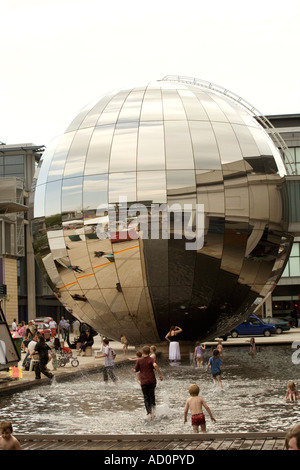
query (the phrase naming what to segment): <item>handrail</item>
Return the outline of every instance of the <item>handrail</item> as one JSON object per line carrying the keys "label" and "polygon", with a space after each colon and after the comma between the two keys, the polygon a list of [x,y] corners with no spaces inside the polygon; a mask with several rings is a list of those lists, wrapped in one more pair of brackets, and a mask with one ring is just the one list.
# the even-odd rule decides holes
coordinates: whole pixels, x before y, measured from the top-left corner
{"label": "handrail", "polygon": [[167,75],[159,81],[176,81],[182,83],[186,83],[203,88],[207,88],[224,95],[251,112],[256,119],[268,133],[279,150],[281,150],[286,158],[284,162],[287,168],[291,170],[287,172],[293,175],[297,175],[297,170],[295,161],[287,145],[281,135],[267,118],[252,105],[241,97],[234,93],[222,87],[211,82],[196,78],[176,75]]}

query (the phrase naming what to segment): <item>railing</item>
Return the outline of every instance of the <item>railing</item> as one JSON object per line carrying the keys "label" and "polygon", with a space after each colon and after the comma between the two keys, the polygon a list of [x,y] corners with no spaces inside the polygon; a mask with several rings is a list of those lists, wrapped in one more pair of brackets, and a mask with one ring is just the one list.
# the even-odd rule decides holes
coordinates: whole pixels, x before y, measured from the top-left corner
{"label": "railing", "polygon": [[210,82],[195,78],[183,76],[171,75],[167,75],[160,81],[172,81],[191,84],[198,87],[210,89],[227,97],[237,103],[250,112],[268,133],[272,139],[277,148],[282,151],[285,158],[285,163],[288,173],[292,175],[297,175],[296,163],[287,145],[281,135],[267,118],[248,102],[234,93],[220,86]]}

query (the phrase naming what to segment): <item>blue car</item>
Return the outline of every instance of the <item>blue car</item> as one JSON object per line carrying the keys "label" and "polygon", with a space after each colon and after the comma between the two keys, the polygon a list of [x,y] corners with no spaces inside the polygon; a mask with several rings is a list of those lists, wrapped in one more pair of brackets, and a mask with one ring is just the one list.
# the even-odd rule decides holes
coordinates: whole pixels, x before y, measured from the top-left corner
{"label": "blue car", "polygon": [[257,315],[252,314],[249,318],[235,328],[231,330],[231,336],[236,339],[240,335],[254,336],[259,335],[263,335],[267,337],[272,334],[276,334],[276,327],[272,324],[266,323],[256,316]]}

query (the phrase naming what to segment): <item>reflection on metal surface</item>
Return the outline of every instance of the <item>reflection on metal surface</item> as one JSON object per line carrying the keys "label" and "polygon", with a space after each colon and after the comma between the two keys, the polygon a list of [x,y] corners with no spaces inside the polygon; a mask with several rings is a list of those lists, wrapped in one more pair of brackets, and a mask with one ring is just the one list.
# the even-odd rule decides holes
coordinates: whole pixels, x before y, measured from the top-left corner
{"label": "reflection on metal surface", "polygon": [[[280,153],[249,109],[233,97],[197,82],[168,79],[150,83],[146,86],[116,91],[87,107],[73,120],[65,133],[45,154],[34,186],[35,194],[32,230],[37,260],[55,294],[74,315],[103,334],[117,340],[123,332],[131,344],[157,342],[163,339],[171,324],[179,324],[183,330],[181,338],[186,340],[207,339],[226,332],[244,319],[273,288],[280,277],[290,252],[293,236],[288,231],[288,205],[284,199],[286,169]],[[198,250],[186,250],[186,233],[178,229],[178,209],[171,213],[169,237],[162,237],[162,218],[157,217],[159,237],[151,237],[151,227],[154,223],[153,204],[181,208],[183,215],[187,210],[194,229],[196,222],[196,205],[204,204],[204,245]],[[125,211],[125,223],[112,230],[112,210],[118,214]],[[134,223],[136,238],[129,232]]]}

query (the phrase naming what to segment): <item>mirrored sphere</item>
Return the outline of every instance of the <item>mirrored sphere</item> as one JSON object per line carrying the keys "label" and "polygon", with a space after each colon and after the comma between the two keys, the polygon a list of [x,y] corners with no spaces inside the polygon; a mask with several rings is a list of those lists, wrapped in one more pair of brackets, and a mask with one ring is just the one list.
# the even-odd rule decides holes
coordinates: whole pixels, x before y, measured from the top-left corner
{"label": "mirrored sphere", "polygon": [[80,112],[62,135],[52,141],[45,152],[33,186],[32,234],[36,258],[56,296],[74,316],[90,325],[102,334],[118,341],[123,333],[131,344],[153,343],[162,341],[172,325],[179,325],[183,330],[181,340],[207,340],[227,332],[246,318],[273,289],[281,275],[294,238],[287,232],[285,221],[284,184],[285,166],[279,151],[249,109],[225,93],[201,85],[172,80],[160,80],[146,85],[117,90],[92,103]]}

